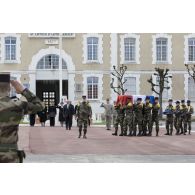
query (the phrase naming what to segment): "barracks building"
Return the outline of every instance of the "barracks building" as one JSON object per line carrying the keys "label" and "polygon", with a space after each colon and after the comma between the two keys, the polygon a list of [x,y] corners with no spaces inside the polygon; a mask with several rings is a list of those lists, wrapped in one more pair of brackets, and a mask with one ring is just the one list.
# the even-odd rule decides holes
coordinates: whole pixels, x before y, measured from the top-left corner
{"label": "barracks building", "polygon": [[[190,99],[195,107],[195,85],[192,78],[190,78],[184,64],[195,64],[195,34],[150,34],[110,33],[112,34],[104,33],[91,34],[71,33],[18,33],[14,34],[0,34],[0,72],[11,72],[13,77],[21,82],[39,97],[48,105],[52,102],[59,103],[62,98],[67,98],[73,102],[73,104],[78,102],[85,93],[93,109],[93,116],[94,120],[100,120],[101,115],[104,111],[99,105],[109,97],[113,102],[117,97],[110,87],[110,83],[112,78],[111,73],[113,66],[118,66],[123,63],[127,66],[125,87],[127,90],[127,94],[136,95],[140,94],[155,95],[151,90],[151,86],[147,81],[154,72],[155,67],[169,68],[172,79],[169,80],[169,90],[165,90],[163,96],[164,106],[166,105],[167,99],[172,98],[173,100]],[[158,84],[158,78],[153,76],[154,81]],[[11,94],[14,95],[13,89]]]}

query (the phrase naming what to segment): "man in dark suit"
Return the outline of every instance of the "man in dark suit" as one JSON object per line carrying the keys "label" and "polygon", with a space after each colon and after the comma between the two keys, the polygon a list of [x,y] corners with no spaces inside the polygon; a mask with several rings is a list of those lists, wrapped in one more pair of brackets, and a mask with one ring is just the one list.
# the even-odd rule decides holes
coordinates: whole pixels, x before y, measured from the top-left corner
{"label": "man in dark suit", "polygon": [[71,130],[72,124],[73,115],[75,114],[74,107],[71,103],[71,101],[67,101],[67,103],[64,107],[63,109],[64,115],[66,126],[66,130],[69,130],[67,129]]}

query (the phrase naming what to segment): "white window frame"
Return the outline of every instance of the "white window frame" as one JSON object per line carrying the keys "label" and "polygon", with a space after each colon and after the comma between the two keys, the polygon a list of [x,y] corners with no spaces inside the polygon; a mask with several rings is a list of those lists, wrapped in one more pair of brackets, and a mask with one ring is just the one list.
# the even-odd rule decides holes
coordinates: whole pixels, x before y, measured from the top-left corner
{"label": "white window frame", "polygon": [[195,38],[195,34],[193,33],[194,34],[189,34],[184,36],[184,64],[194,64],[195,62],[195,61],[189,61],[188,55],[189,53],[188,43],[188,39],[193,38]]}
{"label": "white window frame", "polygon": [[[120,38],[120,63],[123,64],[140,64],[140,35],[136,34],[123,34],[125,35],[121,35]],[[125,38],[134,38],[135,40],[135,60],[133,61],[125,61],[125,55],[124,42]]]}
{"label": "white window frame", "polygon": [[[21,35],[17,34],[2,34],[0,35],[1,45],[1,58],[0,63],[11,64],[20,64],[21,62]],[[16,39],[16,59],[14,60],[6,60],[5,55],[5,38],[7,37],[15,37]]]}
{"label": "white window frame", "polygon": [[103,74],[96,74],[86,73],[84,74],[83,75],[83,84],[84,90],[83,90],[85,95],[88,96],[87,85],[87,78],[90,77],[98,77],[98,98],[96,99],[88,99],[88,97],[86,98],[90,101],[102,101],[103,95]]}
{"label": "white window frame", "polygon": [[136,94],[135,95],[141,94],[140,93],[140,74],[132,74],[132,72],[128,71],[127,70],[124,76],[124,80],[126,77],[135,77],[136,79]]}
{"label": "white window frame", "polygon": [[[162,99],[165,100],[173,98],[172,97],[172,78],[168,78],[169,84],[167,85],[171,88],[168,90],[168,97]],[[157,81],[156,83],[157,79],[157,75],[152,75],[152,80],[154,84],[157,84]],[[154,91],[152,95],[155,96],[159,95],[158,94],[157,95]],[[157,89],[157,87],[153,87],[155,88],[156,91]],[[172,74],[169,74],[169,76],[172,76]]]}
{"label": "white window frame", "polygon": [[[164,34],[154,34],[156,35],[152,35],[152,64],[172,64],[172,43],[171,38],[172,40],[172,35]],[[156,40],[159,38],[166,38],[167,40],[167,60],[165,61],[157,61],[156,50]]]}
{"label": "white window frame", "polygon": [[[189,93],[188,88],[189,87],[188,84],[189,84],[188,81],[188,80],[190,77],[188,73],[187,73],[185,74],[184,75],[184,87],[185,95],[184,93],[185,100],[188,100],[189,98],[189,94],[188,91]],[[195,102],[195,101],[191,100],[194,102]]]}
{"label": "white window frame", "polygon": [[[103,35],[101,34],[84,34],[83,37],[83,64],[89,64],[94,63],[103,64]],[[99,59],[95,60],[88,60],[88,56],[87,39],[91,37],[95,37],[98,38],[98,53],[97,56],[98,54],[97,58]]]}

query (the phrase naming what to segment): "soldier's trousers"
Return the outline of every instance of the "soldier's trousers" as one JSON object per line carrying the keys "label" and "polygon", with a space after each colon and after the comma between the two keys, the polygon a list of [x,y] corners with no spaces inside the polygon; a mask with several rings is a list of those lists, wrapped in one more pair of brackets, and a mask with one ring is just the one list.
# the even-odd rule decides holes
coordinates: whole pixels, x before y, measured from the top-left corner
{"label": "soldier's trousers", "polygon": [[20,163],[20,161],[17,151],[10,151],[6,152],[0,152],[0,163]]}
{"label": "soldier's trousers", "polygon": [[174,118],[172,117],[167,117],[166,122],[166,126],[167,134],[170,135],[168,134],[172,135],[173,131],[173,124],[174,120],[173,122]]}
{"label": "soldier's trousers", "polygon": [[174,119],[174,126],[176,130],[176,134],[179,134],[180,133],[181,123],[181,118],[176,116]]}
{"label": "soldier's trousers", "polygon": [[112,119],[111,115],[106,115],[106,127],[107,129],[111,129],[111,123]]}
{"label": "soldier's trousers", "polygon": [[143,135],[146,135],[148,131],[149,135],[151,132],[152,120],[151,116],[144,116],[143,125]]}
{"label": "soldier's trousers", "polygon": [[137,116],[135,116],[134,123],[134,134],[133,132],[134,136],[135,136],[137,132],[137,127],[138,125],[139,134],[140,136],[143,132],[143,128],[142,127],[143,123],[143,119],[141,117]]}
{"label": "soldier's trousers", "polygon": [[115,126],[115,131],[116,135],[118,132],[118,127],[120,124],[121,130],[121,134],[123,134],[123,119],[124,121],[123,117],[117,117],[115,121],[114,128]]}
{"label": "soldier's trousers", "polygon": [[181,134],[184,133],[184,135],[187,131],[187,122],[186,118],[182,117],[181,116],[180,124]]}
{"label": "soldier's trousers", "polygon": [[132,120],[134,120],[133,115],[127,115],[124,119],[123,126],[123,130],[124,134],[127,134],[128,129],[129,131],[129,135],[133,135],[134,128],[133,123],[134,125],[134,121]]}
{"label": "soldier's trousers", "polygon": [[151,135],[152,133],[152,132],[154,124],[155,124],[156,130],[156,136],[158,136],[159,132],[159,117],[157,116],[152,116],[152,120],[151,129]]}
{"label": "soldier's trousers", "polygon": [[82,133],[82,129],[84,133],[85,136],[87,132],[88,119],[78,119],[79,135],[80,134],[81,136]]}
{"label": "soldier's trousers", "polygon": [[191,116],[188,116],[186,119],[186,126],[187,124],[186,131],[188,129],[189,130],[189,134],[191,134]]}
{"label": "soldier's trousers", "polygon": [[113,124],[114,127],[115,125],[115,124],[117,116],[115,115],[114,114],[112,118],[113,122],[112,120]]}

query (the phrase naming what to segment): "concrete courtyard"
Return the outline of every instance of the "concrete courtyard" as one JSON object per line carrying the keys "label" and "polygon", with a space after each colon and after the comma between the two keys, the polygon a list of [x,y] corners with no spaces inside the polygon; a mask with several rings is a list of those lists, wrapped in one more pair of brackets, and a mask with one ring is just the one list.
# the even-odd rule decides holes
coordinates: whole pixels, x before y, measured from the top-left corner
{"label": "concrete courtyard", "polygon": [[92,162],[195,162],[195,133],[192,131],[192,135],[168,136],[164,136],[165,130],[163,126],[161,129],[159,137],[127,137],[113,136],[111,135],[113,131],[108,131],[101,127],[90,127],[88,130],[88,139],[78,139],[78,131],[77,127],[73,127],[70,131],[58,126],[59,127],[29,127],[25,126],[20,128],[19,135],[19,147],[25,150],[27,154],[26,162]]}

